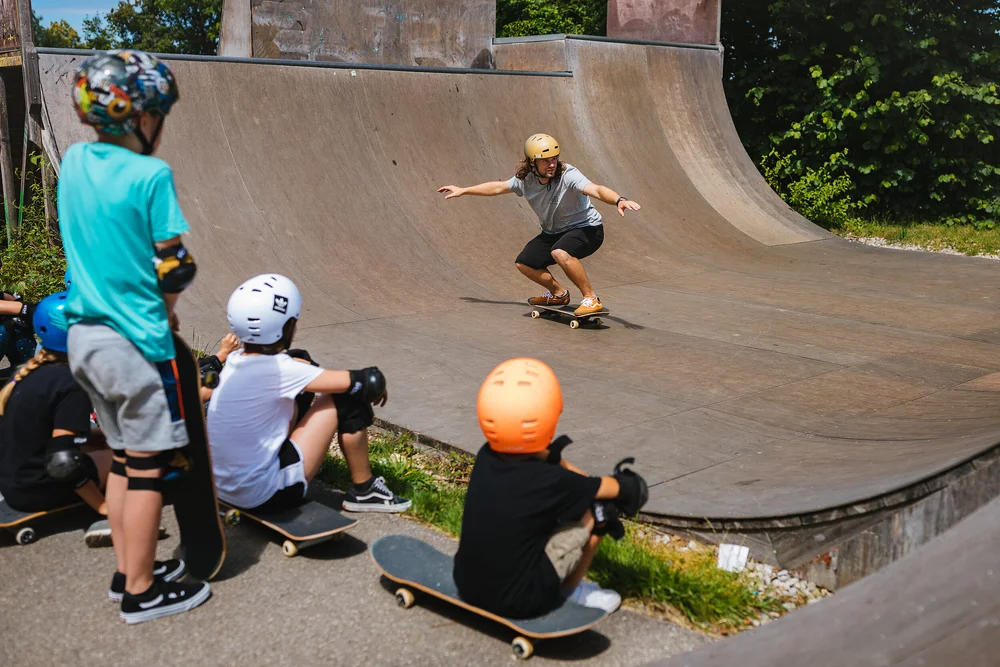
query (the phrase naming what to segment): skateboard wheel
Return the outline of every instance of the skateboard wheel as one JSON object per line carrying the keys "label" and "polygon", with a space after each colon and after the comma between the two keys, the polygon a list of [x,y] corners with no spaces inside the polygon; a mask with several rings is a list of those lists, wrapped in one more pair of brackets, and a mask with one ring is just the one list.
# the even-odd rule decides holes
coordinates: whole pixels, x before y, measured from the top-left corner
{"label": "skateboard wheel", "polygon": [[525,660],[529,658],[533,655],[533,645],[529,640],[523,637],[516,637],[512,642],[512,650],[515,657],[520,660]]}
{"label": "skateboard wheel", "polygon": [[240,522],[241,516],[238,510],[229,509],[231,510],[226,511],[224,515],[224,519],[227,524],[232,527],[237,526]]}
{"label": "skateboard wheel", "polygon": [[579,320],[578,320],[573,319],[569,324],[569,325],[571,329],[575,329],[579,328],[580,324]]}
{"label": "skateboard wheel", "polygon": [[295,557],[298,553],[298,546],[294,542],[290,540],[285,540],[282,546],[282,551],[285,556],[290,558]]}
{"label": "skateboard wheel", "polygon": [[532,319],[536,319],[540,317],[541,313],[537,310],[533,310],[530,314]]}
{"label": "skateboard wheel", "polygon": [[600,326],[603,325],[603,320],[600,318],[594,318],[593,321],[596,326]]}
{"label": "skateboard wheel", "polygon": [[35,541],[36,536],[33,528],[27,527],[29,528],[24,528],[18,531],[16,535],[16,541],[21,545],[25,545],[30,544]]}
{"label": "skateboard wheel", "polygon": [[405,588],[401,588],[396,591],[395,598],[397,603],[401,608],[406,609],[412,607],[415,601],[413,593],[409,590]]}

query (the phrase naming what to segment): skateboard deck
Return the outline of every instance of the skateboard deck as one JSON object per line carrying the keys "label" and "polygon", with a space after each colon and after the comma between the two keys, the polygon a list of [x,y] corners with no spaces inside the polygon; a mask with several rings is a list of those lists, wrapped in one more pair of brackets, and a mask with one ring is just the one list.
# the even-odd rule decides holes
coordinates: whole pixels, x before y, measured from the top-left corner
{"label": "skateboard deck", "polygon": [[572,305],[562,306],[532,306],[531,316],[533,320],[541,317],[554,318],[561,316],[571,318],[569,322],[570,328],[575,329],[579,328],[583,322],[591,322],[595,325],[599,326],[603,323],[602,316],[610,315],[610,310],[606,309],[583,315],[576,315],[574,311],[580,304]]}
{"label": "skateboard deck", "polygon": [[568,601],[558,608],[540,617],[528,619],[512,619],[499,616],[460,600],[452,575],[454,559],[420,540],[404,535],[395,534],[382,537],[370,545],[370,555],[377,569],[389,579],[403,586],[396,591],[396,601],[402,608],[409,608],[415,600],[410,587],[502,624],[521,634],[512,641],[513,654],[520,659],[529,658],[535,649],[530,639],[540,640],[577,634],[586,631],[609,616],[604,610],[586,607]]}
{"label": "skateboard deck", "polygon": [[345,517],[337,510],[312,500],[308,500],[302,505],[290,509],[261,513],[245,510],[220,501],[226,521],[231,525],[236,525],[242,517],[246,517],[274,531],[287,538],[282,545],[282,551],[286,557],[295,557],[302,549],[335,539],[341,533],[358,525],[358,520]]}
{"label": "skateboard deck", "polygon": [[180,540],[188,573],[196,579],[208,580],[218,574],[224,560],[226,551],[225,537],[219,509],[205,424],[204,407],[199,397],[200,381],[200,369],[190,349],[183,339],[174,333],[175,361],[179,378],[178,391],[181,412],[185,422],[189,443],[183,449],[189,465],[187,470],[171,482],[167,498],[173,505],[180,531]]}
{"label": "skateboard deck", "polygon": [[62,511],[79,507],[86,503],[80,502],[49,510],[38,512],[23,512],[11,508],[0,496],[0,527],[15,533],[16,542],[21,545],[26,545],[35,541],[37,536],[33,525],[37,520]]}

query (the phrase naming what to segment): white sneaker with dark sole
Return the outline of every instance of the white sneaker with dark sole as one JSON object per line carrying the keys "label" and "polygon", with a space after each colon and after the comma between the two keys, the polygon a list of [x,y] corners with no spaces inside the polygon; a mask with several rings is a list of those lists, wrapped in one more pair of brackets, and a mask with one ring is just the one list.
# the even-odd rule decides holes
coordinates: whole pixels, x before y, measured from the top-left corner
{"label": "white sneaker with dark sole", "polygon": [[154,580],[154,584],[148,592],[138,596],[126,593],[122,601],[120,617],[126,624],[136,624],[188,611],[200,605],[210,597],[211,591],[209,584],[205,582],[183,583]]}
{"label": "white sneaker with dark sole", "polygon": [[413,503],[409,500],[395,495],[386,485],[384,477],[375,477],[365,488],[359,490],[351,489],[346,494],[343,504],[343,509],[352,512],[374,512],[397,513],[404,512],[410,508]]}

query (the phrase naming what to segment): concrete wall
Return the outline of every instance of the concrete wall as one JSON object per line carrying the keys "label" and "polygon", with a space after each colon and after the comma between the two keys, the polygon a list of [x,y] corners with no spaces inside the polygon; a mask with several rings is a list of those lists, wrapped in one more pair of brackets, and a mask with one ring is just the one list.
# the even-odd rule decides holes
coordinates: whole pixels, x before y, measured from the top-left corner
{"label": "concrete wall", "polygon": [[718,44],[722,0],[608,0],[607,36],[611,37],[685,43]]}
{"label": "concrete wall", "polygon": [[495,0],[311,0],[291,2],[269,0],[252,0],[252,55],[256,57],[393,65],[492,68],[491,41],[494,33],[496,11]]}

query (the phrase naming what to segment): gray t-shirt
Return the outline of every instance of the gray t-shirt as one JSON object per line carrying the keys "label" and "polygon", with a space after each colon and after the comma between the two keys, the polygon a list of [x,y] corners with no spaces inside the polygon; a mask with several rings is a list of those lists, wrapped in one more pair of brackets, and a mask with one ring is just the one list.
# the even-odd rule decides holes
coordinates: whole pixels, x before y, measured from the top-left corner
{"label": "gray t-shirt", "polygon": [[508,181],[508,186],[516,195],[524,197],[538,217],[543,231],[547,233],[559,233],[575,228],[589,226],[597,226],[602,224],[602,216],[593,205],[590,199],[583,191],[591,182],[577,168],[566,163],[562,178],[550,180],[546,185],[541,184],[535,173],[529,173],[524,179],[512,178]]}

